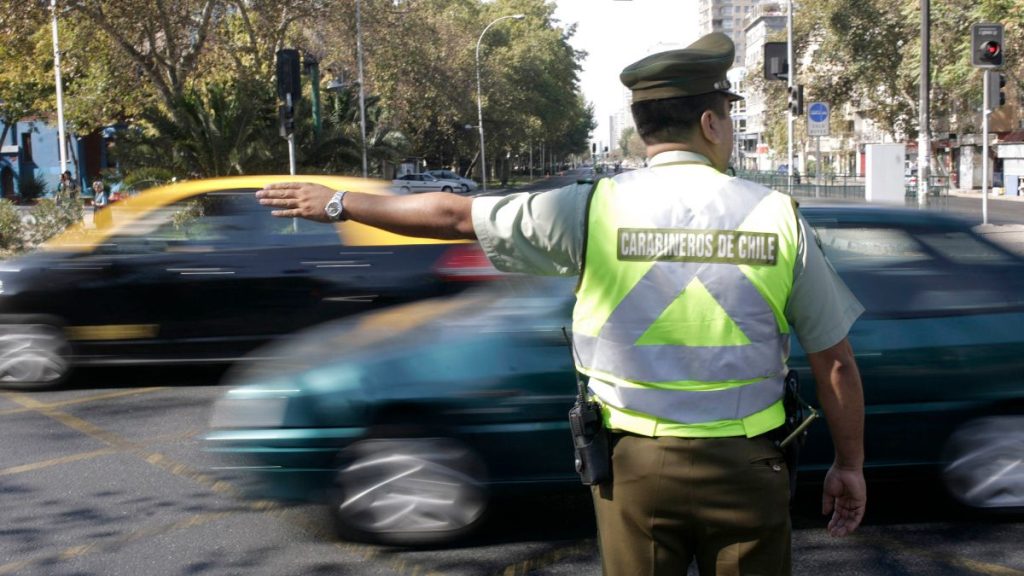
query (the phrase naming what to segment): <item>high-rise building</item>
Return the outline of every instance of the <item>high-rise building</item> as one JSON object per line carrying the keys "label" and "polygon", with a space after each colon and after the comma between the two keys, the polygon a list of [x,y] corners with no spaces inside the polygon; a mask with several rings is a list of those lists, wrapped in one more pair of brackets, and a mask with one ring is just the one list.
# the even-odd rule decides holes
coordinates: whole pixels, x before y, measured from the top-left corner
{"label": "high-rise building", "polygon": [[742,66],[744,62],[745,46],[745,37],[744,33],[745,21],[755,7],[762,3],[762,0],[698,0],[699,24],[699,33],[703,35],[713,32],[722,32],[729,36],[736,46],[736,57],[734,65]]}

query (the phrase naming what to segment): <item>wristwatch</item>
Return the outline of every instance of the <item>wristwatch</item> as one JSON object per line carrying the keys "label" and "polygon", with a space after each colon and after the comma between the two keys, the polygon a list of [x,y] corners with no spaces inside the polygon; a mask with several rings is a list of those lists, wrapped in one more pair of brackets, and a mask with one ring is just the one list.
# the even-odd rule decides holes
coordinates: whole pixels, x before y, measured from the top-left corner
{"label": "wristwatch", "polygon": [[347,191],[341,190],[335,192],[335,193],[325,207],[325,213],[330,220],[335,222],[345,220],[344,213],[343,199]]}

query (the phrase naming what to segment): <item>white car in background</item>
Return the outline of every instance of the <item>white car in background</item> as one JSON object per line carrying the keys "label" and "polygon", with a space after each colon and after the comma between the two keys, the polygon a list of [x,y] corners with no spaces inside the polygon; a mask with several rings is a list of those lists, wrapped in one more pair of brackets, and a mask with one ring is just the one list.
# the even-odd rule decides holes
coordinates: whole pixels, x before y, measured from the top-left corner
{"label": "white car in background", "polygon": [[428,173],[411,173],[392,180],[392,187],[396,192],[404,194],[441,191],[446,192],[460,192],[464,190],[462,184],[452,180],[440,179],[433,175]]}
{"label": "white car in background", "polygon": [[457,182],[461,184],[463,193],[468,193],[477,189],[477,183],[473,180],[469,178],[463,177],[450,170],[444,169],[437,169],[433,170],[429,170],[427,173],[431,174],[438,178]]}

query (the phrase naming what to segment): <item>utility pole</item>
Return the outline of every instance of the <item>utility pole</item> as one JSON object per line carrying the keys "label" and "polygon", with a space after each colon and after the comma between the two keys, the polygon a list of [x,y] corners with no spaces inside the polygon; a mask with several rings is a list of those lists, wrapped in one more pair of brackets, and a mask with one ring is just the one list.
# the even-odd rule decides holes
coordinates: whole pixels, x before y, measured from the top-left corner
{"label": "utility pole", "polygon": [[[793,46],[793,5],[792,0],[789,0],[787,4],[787,60],[789,67],[787,75],[787,87],[792,88],[796,86],[796,71],[797,67],[794,59]],[[794,113],[791,109],[788,113],[788,157],[787,186],[789,194],[793,195],[793,188],[795,167],[794,160],[794,125],[795,117]]]}
{"label": "utility pole", "polygon": [[51,0],[50,5],[52,16],[52,38],[54,54],[54,63],[56,90],[57,110],[60,168],[62,175],[67,169],[67,153],[66,134],[63,109],[63,94],[61,68],[61,56],[58,39],[58,20],[56,0]]}
{"label": "utility pole", "polygon": [[930,177],[930,132],[929,109],[930,77],[929,71],[930,55],[930,0],[920,0],[921,20],[921,46],[919,123],[918,164],[918,205],[922,207],[926,206]]}

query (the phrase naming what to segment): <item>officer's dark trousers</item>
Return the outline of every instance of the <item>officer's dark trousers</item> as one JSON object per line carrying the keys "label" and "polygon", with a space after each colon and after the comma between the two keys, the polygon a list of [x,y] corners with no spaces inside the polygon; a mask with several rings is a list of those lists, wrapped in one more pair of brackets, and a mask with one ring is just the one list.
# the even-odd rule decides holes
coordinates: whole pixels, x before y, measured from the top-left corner
{"label": "officer's dark trousers", "polygon": [[613,435],[613,479],[607,484],[592,488],[605,576],[683,576],[694,559],[701,575],[788,575],[791,571],[791,535],[788,474],[781,452],[766,438],[733,438],[699,439],[663,437],[651,438],[629,435]]}

